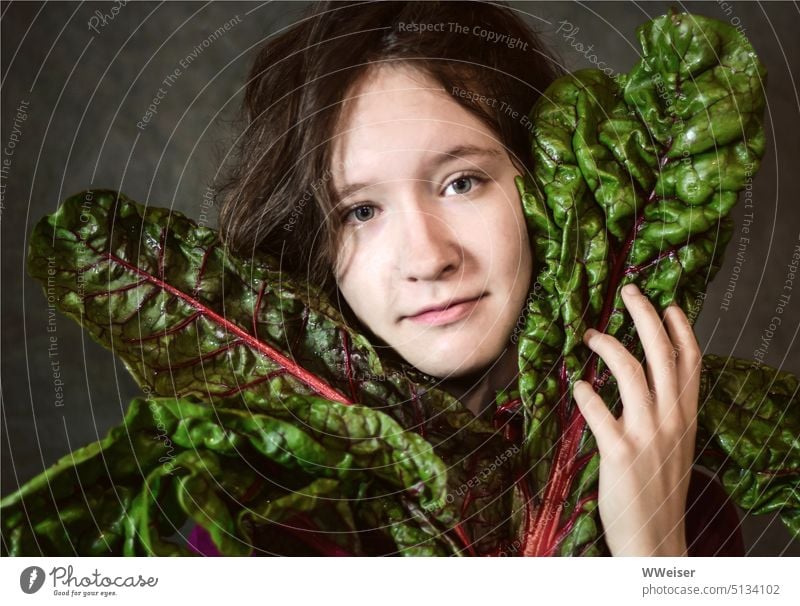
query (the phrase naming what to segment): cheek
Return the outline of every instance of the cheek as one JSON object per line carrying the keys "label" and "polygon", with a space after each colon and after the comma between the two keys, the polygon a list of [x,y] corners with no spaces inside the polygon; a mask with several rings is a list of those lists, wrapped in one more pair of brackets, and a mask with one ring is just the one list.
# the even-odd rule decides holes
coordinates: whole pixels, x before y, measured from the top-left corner
{"label": "cheek", "polygon": [[350,251],[342,257],[341,263],[337,264],[336,273],[337,284],[342,295],[349,306],[362,322],[373,328],[383,314],[381,304],[387,298],[381,295],[382,284],[380,282],[381,272],[375,270],[374,260],[370,260],[368,255],[362,255],[354,251]]}
{"label": "cheek", "polygon": [[501,208],[496,209],[493,219],[485,216],[486,222],[482,227],[485,260],[492,263],[493,269],[506,278],[516,280],[519,273],[527,278],[531,264],[531,252],[527,229],[521,208],[510,208],[506,202]]}
{"label": "cheek", "polygon": [[527,228],[521,208],[507,208],[502,223],[495,234],[495,242],[494,253],[497,261],[496,270],[503,278],[507,291],[510,296],[509,305],[514,307],[527,296],[531,281],[533,260]]}

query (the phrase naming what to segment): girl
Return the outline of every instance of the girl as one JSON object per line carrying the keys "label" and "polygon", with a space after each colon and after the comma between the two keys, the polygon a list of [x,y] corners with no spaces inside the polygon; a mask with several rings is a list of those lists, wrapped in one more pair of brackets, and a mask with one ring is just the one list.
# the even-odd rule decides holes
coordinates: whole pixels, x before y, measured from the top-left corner
{"label": "girl", "polygon": [[[347,319],[382,347],[381,355],[396,356],[433,377],[477,415],[491,414],[496,391],[512,386],[517,376],[517,348],[509,341],[530,290],[535,262],[514,178],[532,168],[527,113],[547,86],[563,72],[522,19],[505,5],[472,2],[384,3],[322,3],[263,47],[251,71],[244,104],[248,123],[239,145],[237,162],[224,187],[219,229],[228,246],[240,254],[261,248],[280,256],[285,270],[305,273],[341,305]],[[622,291],[649,360],[646,370],[615,337],[588,330],[583,341],[604,360],[618,381],[625,413],[617,420],[588,383],[577,383],[573,395],[596,438],[601,458],[598,506],[611,555],[731,555],[741,549],[741,538],[725,526],[738,523],[730,506],[714,525],[697,515],[718,515],[720,489],[692,472],[701,353],[685,314],[674,305],[660,318],[646,297],[634,289]]]}

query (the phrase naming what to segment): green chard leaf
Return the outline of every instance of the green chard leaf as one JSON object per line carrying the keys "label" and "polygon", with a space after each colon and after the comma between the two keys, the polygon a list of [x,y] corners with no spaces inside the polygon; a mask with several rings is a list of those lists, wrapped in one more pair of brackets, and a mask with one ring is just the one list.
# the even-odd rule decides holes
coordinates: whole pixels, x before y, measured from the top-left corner
{"label": "green chard leaf", "polygon": [[800,420],[800,408],[797,404],[800,393],[800,382],[794,375],[752,361],[708,355],[704,357],[701,392],[709,394],[700,407],[698,429],[698,452],[701,464],[717,473],[726,489],[738,506],[753,514],[779,513],[783,521],[795,536],[800,536]]}
{"label": "green chard leaf", "polygon": [[[535,168],[531,178],[516,177],[538,266],[526,311],[526,326],[520,338],[520,414],[524,415],[524,442],[518,465],[527,470],[519,485],[526,512],[515,528],[524,555],[586,555],[606,552],[597,507],[598,456],[595,441],[570,395],[577,379],[591,382],[607,402],[619,402],[616,384],[602,361],[581,342],[588,326],[615,336],[641,361],[643,350],[619,292],[626,283],[636,283],[660,311],[673,302],[679,304],[693,323],[702,306],[708,281],[716,274],[733,228],[729,213],[749,178],[758,170],[765,143],[763,125],[765,70],[748,41],[728,24],[698,15],[671,13],[642,25],[637,31],[643,56],[631,72],[613,79],[596,69],[581,70],[558,79],[547,89],[530,113]],[[741,505],[754,512],[783,507],[796,514],[798,492],[796,431],[783,430],[781,412],[797,407],[796,395],[780,399],[765,419],[753,404],[721,422],[716,416],[739,402],[722,384],[706,383],[700,399],[708,402],[699,422],[708,439],[726,444],[737,465],[726,467],[725,485]],[[752,456],[766,430],[777,431],[773,455],[784,454],[782,482],[766,482],[762,475],[776,464],[766,456]],[[746,485],[755,492],[766,483],[772,489],[748,500],[740,496]],[[717,358],[705,357],[704,364],[716,369]],[[736,440],[749,446],[732,446]]]}
{"label": "green chard leaf", "polygon": [[[222,555],[247,555],[256,551],[269,552],[275,534],[313,529],[316,517],[326,521],[326,538],[318,537],[314,547],[338,554],[366,555],[358,536],[374,518],[376,502],[413,536],[424,537],[424,545],[398,540],[395,551],[427,549],[446,554],[458,549],[445,531],[453,520],[447,504],[447,468],[422,437],[404,429],[385,414],[362,406],[348,406],[311,396],[294,395],[287,402],[283,414],[292,414],[303,423],[294,423],[266,413],[210,406],[192,399],[136,398],[131,402],[124,423],[112,429],[106,438],[73,452],[2,501],[4,548],[11,554],[175,555],[189,552],[171,537],[189,520],[205,528]],[[398,530],[390,524],[379,527],[389,541]],[[30,523],[29,512],[35,512],[35,523]],[[335,526],[341,533],[329,534]]]}

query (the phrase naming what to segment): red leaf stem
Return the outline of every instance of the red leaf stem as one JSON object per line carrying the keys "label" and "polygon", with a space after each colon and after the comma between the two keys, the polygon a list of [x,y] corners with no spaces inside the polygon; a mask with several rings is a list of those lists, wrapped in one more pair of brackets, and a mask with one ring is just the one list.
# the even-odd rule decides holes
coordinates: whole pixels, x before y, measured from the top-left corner
{"label": "red leaf stem", "polygon": [[[568,382],[566,374],[566,366],[562,358],[559,370],[559,399],[557,405],[557,413],[562,425],[542,504],[535,511],[529,499],[526,503],[526,528],[520,551],[523,556],[552,556],[567,533],[558,531],[563,505],[567,501],[575,472],[575,460],[585,426],[585,420],[576,406],[570,406],[572,400],[568,395]],[[612,313],[616,292],[625,273],[625,265],[636,235],[643,225],[644,217],[643,211],[632,225],[623,244],[614,255],[602,309],[596,329],[601,332],[605,332]],[[583,378],[597,389],[597,369],[599,357],[592,351],[588,357],[587,368]],[[645,203],[649,204],[657,199],[653,190]],[[661,166],[666,161],[662,157]]]}
{"label": "red leaf stem", "polygon": [[352,402],[320,378],[296,363],[271,346],[259,340],[237,325],[217,313],[196,299],[186,294],[164,281],[131,264],[109,252],[97,253],[105,256],[108,260],[119,264],[129,270],[143,277],[159,288],[182,300],[202,314],[215,322],[229,332],[235,334],[249,347],[265,355],[324,398],[344,404],[352,404]]}

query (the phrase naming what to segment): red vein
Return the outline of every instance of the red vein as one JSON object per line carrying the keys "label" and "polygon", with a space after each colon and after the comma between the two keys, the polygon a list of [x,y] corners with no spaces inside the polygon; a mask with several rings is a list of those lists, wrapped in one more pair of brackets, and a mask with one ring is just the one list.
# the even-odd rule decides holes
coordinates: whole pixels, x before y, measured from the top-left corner
{"label": "red vein", "polygon": [[113,291],[97,291],[99,292],[85,294],[83,297],[84,300],[101,296],[108,296],[133,289],[143,284],[147,283],[147,279],[143,279],[136,282],[130,284],[123,287],[119,287]]}
{"label": "red vein", "polygon": [[453,530],[456,534],[471,556],[477,556],[474,546],[469,538],[468,534],[465,531],[461,522],[457,522],[454,526]]}
{"label": "red vein", "polygon": [[195,312],[177,324],[162,332],[157,332],[143,337],[135,338],[131,338],[121,337],[121,340],[128,343],[140,343],[146,341],[160,338],[169,334],[177,332],[192,322],[200,316],[202,312]]}
{"label": "red vein", "polygon": [[585,496],[578,501],[570,517],[556,537],[553,545],[557,546],[566,538],[573,528],[579,516],[586,513],[583,509],[583,506],[587,503],[597,499],[598,495],[597,491]]}
{"label": "red vein", "polygon": [[267,281],[265,280],[262,284],[259,290],[255,304],[252,317],[253,323],[253,334],[256,339],[258,339],[258,315],[260,312],[261,301],[265,290],[267,286]]}
{"label": "red vein", "polygon": [[425,416],[421,408],[421,405],[415,385],[407,378],[408,387],[411,393],[411,401],[415,419],[420,434],[423,438],[426,437],[425,424]]}
{"label": "red vein", "polygon": [[[270,380],[277,376],[285,375],[285,371],[283,368],[273,371],[262,377],[260,377],[246,384],[237,385],[236,387],[230,388],[225,392],[216,395],[221,398],[225,398],[244,391]],[[226,385],[224,386],[228,387],[230,386]]]}
{"label": "red vein", "polygon": [[133,272],[144,277],[160,288],[183,301],[221,326],[226,330],[238,336],[251,348],[267,356],[323,397],[330,400],[345,404],[353,404],[347,398],[321,379],[293,361],[271,346],[255,338],[249,333],[180,290],[109,252],[102,252],[108,259],[119,264]]}
{"label": "red vein", "polygon": [[212,351],[206,353],[196,358],[185,361],[186,362],[172,364],[166,367],[152,367],[153,370],[159,372],[182,368],[190,367],[216,356],[229,350],[233,347],[241,343],[238,339],[230,342]]}
{"label": "red vein", "polygon": [[353,401],[358,401],[357,388],[353,375],[352,366],[350,355],[350,351],[347,332],[343,329],[340,329],[343,351],[345,367],[345,373],[348,380]]}

